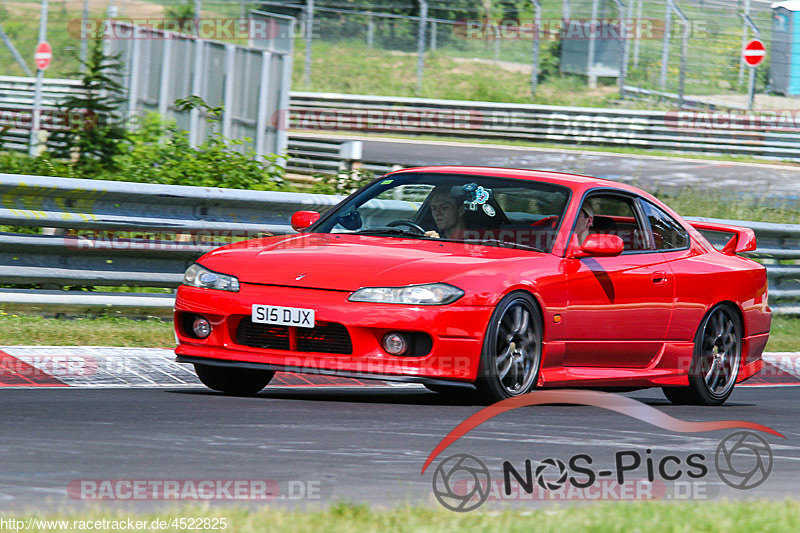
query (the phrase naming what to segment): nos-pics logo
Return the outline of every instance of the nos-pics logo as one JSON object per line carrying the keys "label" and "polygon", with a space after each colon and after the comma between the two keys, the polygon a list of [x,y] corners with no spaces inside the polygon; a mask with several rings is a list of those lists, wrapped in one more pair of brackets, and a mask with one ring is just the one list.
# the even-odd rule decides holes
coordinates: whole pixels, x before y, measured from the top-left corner
{"label": "nos-pics logo", "polygon": [[[493,488],[509,495],[515,489],[530,494],[538,487],[544,491],[558,491],[565,488],[589,489],[600,482],[615,483],[622,486],[633,471],[646,471],[646,482],[673,481],[683,478],[697,480],[707,477],[712,459],[701,453],[691,453],[684,457],[676,455],[657,456],[649,450],[619,450],[614,455],[612,469],[598,470],[593,467],[594,459],[588,454],[576,454],[565,460],[555,457],[545,458],[535,463],[527,459],[523,465],[503,461],[503,481],[493,484],[489,468],[483,461],[473,455],[463,453],[451,455],[440,461],[434,470],[432,480],[433,494],[442,506],[455,512],[467,512],[478,508],[490,497]],[[523,406],[551,403],[592,405],[613,410],[670,430],[680,432],[697,432],[724,429],[739,429],[724,437],[715,449],[713,467],[721,481],[734,489],[743,490],[753,489],[766,481],[773,469],[774,457],[768,441],[755,430],[786,438],[773,429],[756,423],[740,421],[689,422],[676,419],[640,402],[623,396],[593,391],[534,391],[533,392],[492,405],[471,416],[447,435],[433,451],[423,467],[422,473],[444,449],[481,423],[508,410]]]}

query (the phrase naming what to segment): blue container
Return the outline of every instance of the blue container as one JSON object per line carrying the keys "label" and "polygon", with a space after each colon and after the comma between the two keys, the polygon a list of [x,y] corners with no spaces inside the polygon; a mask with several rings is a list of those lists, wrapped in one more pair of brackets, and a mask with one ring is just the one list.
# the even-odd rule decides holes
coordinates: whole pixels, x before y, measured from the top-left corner
{"label": "blue container", "polygon": [[770,50],[770,88],[775,92],[789,96],[800,95],[800,0],[791,0],[772,4],[772,38]]}

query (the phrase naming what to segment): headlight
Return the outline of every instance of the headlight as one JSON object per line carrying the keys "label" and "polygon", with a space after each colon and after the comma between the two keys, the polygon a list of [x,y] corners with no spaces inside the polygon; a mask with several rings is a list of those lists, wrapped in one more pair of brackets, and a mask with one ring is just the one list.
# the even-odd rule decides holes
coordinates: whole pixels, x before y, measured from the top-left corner
{"label": "headlight", "polygon": [[407,286],[403,287],[371,287],[359,289],[348,298],[349,301],[416,305],[444,305],[454,302],[464,295],[464,291],[454,286],[443,283],[428,284]]}
{"label": "headlight", "polygon": [[186,285],[200,288],[213,289],[235,292],[239,291],[239,280],[234,276],[213,272],[195,263],[188,268],[184,275],[183,284]]}

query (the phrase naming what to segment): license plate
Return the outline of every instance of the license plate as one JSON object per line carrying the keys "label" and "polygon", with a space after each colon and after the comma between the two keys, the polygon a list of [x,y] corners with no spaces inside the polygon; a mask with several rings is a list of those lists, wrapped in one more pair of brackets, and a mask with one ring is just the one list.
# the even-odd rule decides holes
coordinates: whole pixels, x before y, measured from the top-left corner
{"label": "license plate", "polygon": [[251,320],[256,323],[261,323],[290,326],[309,328],[313,328],[315,320],[315,311],[311,309],[296,308],[257,304],[253,304]]}

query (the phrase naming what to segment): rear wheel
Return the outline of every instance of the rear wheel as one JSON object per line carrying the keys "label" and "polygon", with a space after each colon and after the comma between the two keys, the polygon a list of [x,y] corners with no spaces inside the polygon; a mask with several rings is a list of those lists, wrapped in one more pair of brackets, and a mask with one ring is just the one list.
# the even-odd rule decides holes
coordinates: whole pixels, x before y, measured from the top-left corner
{"label": "rear wheel", "polygon": [[674,404],[719,405],[725,402],[732,392],[737,378],[741,360],[742,336],[742,325],[736,312],[726,304],[716,306],[707,314],[696,334],[693,359],[690,366],[688,387],[664,387],[663,391],[666,397]]}
{"label": "rear wheel", "polygon": [[200,364],[194,364],[195,370],[202,383],[211,389],[237,396],[251,396],[263,389],[273,377],[275,371],[267,370],[258,370],[238,368],[232,368]]}
{"label": "rear wheel", "polygon": [[532,297],[526,293],[516,291],[501,300],[491,317],[484,342],[478,379],[475,383],[479,393],[487,401],[497,401],[527,393],[534,388],[538,378],[541,361],[542,318],[537,306]]}

